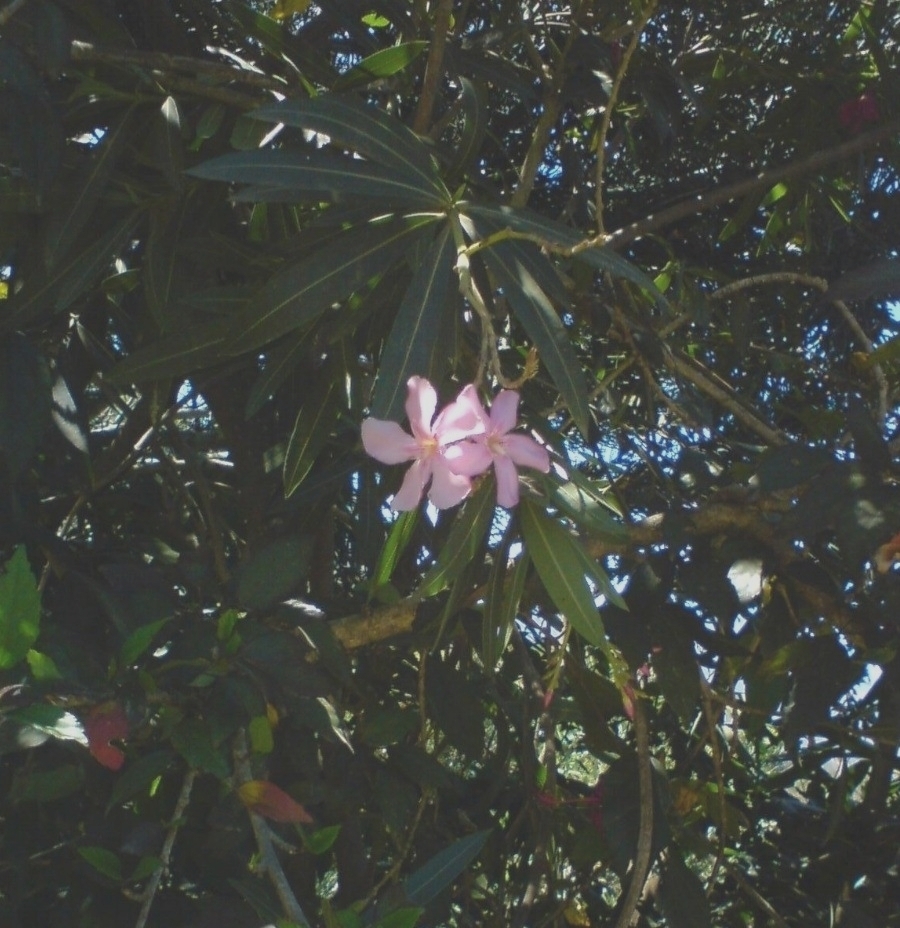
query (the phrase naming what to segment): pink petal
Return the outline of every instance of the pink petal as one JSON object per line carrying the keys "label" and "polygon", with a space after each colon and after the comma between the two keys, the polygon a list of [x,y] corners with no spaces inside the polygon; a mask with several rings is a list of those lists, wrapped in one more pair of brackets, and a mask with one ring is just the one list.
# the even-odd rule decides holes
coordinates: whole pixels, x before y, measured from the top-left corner
{"label": "pink petal", "polygon": [[493,459],[492,453],[483,441],[462,441],[445,449],[443,454],[450,470],[455,473],[471,477],[481,474],[491,466]]}
{"label": "pink petal", "polygon": [[546,448],[528,436],[519,434],[509,434],[503,440],[504,450],[516,465],[529,467],[547,473],[550,468],[550,457]]}
{"label": "pink petal", "polygon": [[470,384],[463,388],[456,400],[445,407],[435,422],[433,433],[442,446],[485,432],[488,420],[474,386]]}
{"label": "pink petal", "polygon": [[468,477],[456,474],[451,471],[446,461],[441,456],[437,456],[433,459],[433,477],[429,495],[430,501],[439,509],[451,508],[461,502],[471,492],[471,482]]}
{"label": "pink petal", "polygon": [[510,457],[499,455],[494,460],[494,466],[497,485],[497,501],[500,506],[507,508],[515,507],[519,501],[519,482],[517,470]]}
{"label": "pink petal", "polygon": [[407,381],[408,395],[405,406],[413,435],[418,439],[431,437],[433,433],[431,425],[437,405],[437,395],[435,389],[427,379],[419,376],[413,376]]}
{"label": "pink petal", "polygon": [[515,428],[517,421],[517,413],[520,396],[517,391],[509,390],[502,390],[494,400],[491,407],[490,416],[492,430],[504,434]]}
{"label": "pink petal", "polygon": [[422,460],[417,460],[410,466],[405,475],[399,491],[393,498],[390,505],[396,511],[406,511],[415,509],[419,504],[425,487],[431,474],[433,458]]}
{"label": "pink petal", "polygon": [[369,455],[384,464],[398,464],[415,458],[419,450],[417,442],[395,422],[371,418],[366,418],[361,425],[361,434],[364,447]]}

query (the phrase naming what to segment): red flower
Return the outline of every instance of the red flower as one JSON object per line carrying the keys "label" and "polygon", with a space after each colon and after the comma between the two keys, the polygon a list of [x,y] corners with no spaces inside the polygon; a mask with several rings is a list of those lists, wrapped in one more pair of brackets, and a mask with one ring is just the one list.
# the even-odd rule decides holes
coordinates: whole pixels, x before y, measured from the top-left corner
{"label": "red flower", "polygon": [[838,120],[842,128],[853,134],[860,132],[867,124],[876,123],[880,120],[881,116],[876,97],[869,90],[861,95],[842,104],[838,112]]}

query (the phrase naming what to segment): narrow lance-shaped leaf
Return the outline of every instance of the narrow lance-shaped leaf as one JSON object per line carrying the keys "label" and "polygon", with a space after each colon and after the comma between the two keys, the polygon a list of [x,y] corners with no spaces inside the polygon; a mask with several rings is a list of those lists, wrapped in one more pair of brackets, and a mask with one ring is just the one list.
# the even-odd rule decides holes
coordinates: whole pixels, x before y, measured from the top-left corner
{"label": "narrow lance-shaped leaf", "polygon": [[179,252],[182,246],[181,238],[182,230],[190,214],[192,206],[189,196],[180,199],[167,209],[158,209],[152,212],[144,266],[144,288],[148,306],[159,331],[166,331],[177,321],[172,305],[176,269]]}
{"label": "narrow lance-shaped leaf", "polygon": [[296,190],[298,201],[307,199],[306,194],[323,195],[334,198],[357,197],[386,201],[393,206],[399,203],[425,208],[446,207],[446,199],[435,190],[433,183],[426,185],[420,177],[390,166],[319,150],[304,151],[283,149],[257,150],[230,153],[192,168],[187,173],[203,179],[260,185],[260,199],[264,199],[265,187]]}
{"label": "narrow lance-shaped leaf", "polygon": [[[463,202],[458,204],[459,212],[475,219],[481,218],[502,229],[507,228],[521,235],[531,237],[536,242],[544,242],[566,249],[581,245],[585,237],[580,233],[531,211],[504,206],[485,205]],[[661,305],[667,305],[667,301],[656,287],[652,278],[626,259],[607,248],[595,247],[579,252],[577,258],[599,271],[630,281],[643,288]]]}
{"label": "narrow lance-shaped leaf", "polygon": [[308,474],[329,437],[332,424],[337,416],[340,388],[334,377],[329,377],[323,391],[310,394],[303,403],[297,415],[292,433],[289,440],[284,463],[283,476],[285,497],[290,496],[302,482]]}
{"label": "narrow lance-shaped leaf", "polygon": [[492,480],[483,480],[473,496],[469,498],[462,511],[456,518],[436,563],[428,570],[417,592],[418,597],[433,596],[451,583],[477,554],[489,526],[494,509],[494,488]]}
{"label": "narrow lance-shaped leaf", "polygon": [[62,221],[53,227],[48,237],[47,264],[51,267],[67,253],[91,218],[97,203],[109,183],[113,171],[127,145],[133,141],[136,121],[136,112],[134,108],[128,108],[120,119],[109,127],[98,144],[94,146],[91,159],[84,172],[70,187],[74,194],[72,204]]}
{"label": "narrow lance-shaped leaf", "polygon": [[543,585],[561,614],[591,644],[600,645],[605,636],[598,609],[585,577],[583,554],[578,550],[579,544],[564,527],[530,500],[524,499],[519,505],[525,546],[534,563]]}
{"label": "narrow lance-shaped leaf", "polygon": [[98,239],[89,241],[85,248],[69,253],[65,259],[57,263],[50,273],[42,276],[40,280],[30,279],[20,295],[16,295],[9,314],[2,323],[2,328],[7,331],[24,325],[46,311],[61,312],[68,308],[110,265],[119,250],[129,239],[138,220],[137,210],[112,227]]}
{"label": "narrow lance-shaped leaf", "polygon": [[522,246],[504,243],[485,252],[485,260],[503,291],[515,315],[536,347],[542,360],[569,408],[573,418],[584,436],[588,434],[590,413],[586,383],[567,331],[545,291],[537,280],[537,273],[530,266],[530,257]]}
{"label": "narrow lance-shaped leaf", "polygon": [[267,356],[264,369],[249,393],[245,409],[245,417],[249,420],[273,396],[281,385],[289,378],[302,357],[307,346],[308,333],[304,332],[282,343]]}
{"label": "narrow lance-shaped leaf", "polygon": [[411,540],[418,518],[419,510],[415,509],[400,514],[392,526],[381,552],[372,578],[371,587],[372,592],[389,582],[401,555]]}
{"label": "narrow lance-shaped leaf", "polygon": [[335,303],[356,291],[374,276],[385,272],[410,247],[415,238],[423,233],[423,222],[398,220],[382,223],[370,223],[350,230],[300,263],[285,270],[273,277],[234,325],[231,343],[235,354],[259,347],[314,320]]}
{"label": "narrow lance-shaped leaf", "polygon": [[228,322],[216,321],[169,334],[150,343],[126,358],[112,369],[106,376],[119,383],[136,383],[181,376],[216,362],[224,355],[228,330]]}
{"label": "narrow lance-shaped leaf", "polygon": [[433,166],[426,148],[422,141],[401,122],[378,109],[347,98],[341,98],[331,94],[305,100],[288,100],[259,109],[250,114],[254,118],[318,132],[380,164],[389,166],[415,178],[422,188],[430,188],[446,202],[450,197]]}
{"label": "narrow lance-shaped leaf", "polygon": [[511,639],[512,628],[522,595],[530,561],[527,551],[523,551],[511,568],[508,564],[509,553],[514,537],[514,523],[510,522],[502,544],[495,554],[487,589],[482,632],[482,655],[484,667],[491,672]]}
{"label": "narrow lance-shaped leaf", "polygon": [[416,905],[426,905],[444,889],[452,883],[478,855],[486,842],[490,832],[485,830],[470,835],[455,842],[436,855],[407,878],[403,886],[408,901]]}
{"label": "narrow lance-shaped leaf", "polygon": [[440,336],[441,322],[452,277],[455,255],[455,248],[449,227],[445,226],[437,235],[433,244],[416,271],[397,314],[380,359],[379,371],[372,402],[372,415],[388,420],[400,418],[406,393],[406,384],[410,377],[429,370],[435,344]]}

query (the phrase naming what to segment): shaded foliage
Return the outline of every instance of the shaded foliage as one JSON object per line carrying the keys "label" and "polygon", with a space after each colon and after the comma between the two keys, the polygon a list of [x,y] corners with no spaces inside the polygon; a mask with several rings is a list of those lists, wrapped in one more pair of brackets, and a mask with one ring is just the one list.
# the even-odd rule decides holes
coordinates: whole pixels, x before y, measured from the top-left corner
{"label": "shaded foliage", "polygon": [[[898,382],[898,13],[886,2],[574,4],[467,3],[37,0],[0,6],[0,655],[0,922],[13,926],[228,925],[728,925],[896,925],[900,679],[897,668],[900,510],[895,468]],[[482,477],[460,509],[394,514],[386,505],[402,474],[365,456],[358,429],[366,415],[401,421],[409,376],[429,377],[445,402],[474,382],[486,400],[501,386],[521,391],[520,423],[552,451],[552,472],[521,471],[522,504],[497,509],[492,476]]]}

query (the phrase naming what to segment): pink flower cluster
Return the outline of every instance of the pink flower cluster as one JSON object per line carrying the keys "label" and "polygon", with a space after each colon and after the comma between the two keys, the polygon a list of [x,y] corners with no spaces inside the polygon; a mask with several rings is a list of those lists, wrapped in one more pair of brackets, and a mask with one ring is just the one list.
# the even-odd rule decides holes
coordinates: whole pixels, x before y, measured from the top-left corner
{"label": "pink flower cluster", "polygon": [[461,502],[471,491],[471,478],[483,473],[493,465],[497,481],[497,502],[504,507],[514,507],[520,499],[517,466],[531,467],[546,473],[550,468],[550,459],[546,448],[528,436],[510,433],[516,427],[519,393],[505,389],[498,394],[488,415],[481,403],[474,385],[469,385],[436,416],[437,396],[435,389],[427,379],[413,375],[408,382],[408,395],[405,407],[412,434],[406,433],[397,422],[369,418],[361,426],[363,444],[367,453],[385,465],[413,461],[390,505],[396,511],[416,509],[429,482],[428,498],[439,509],[451,508]]}

